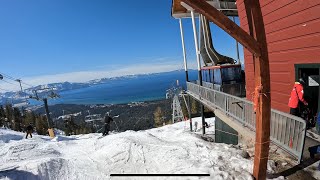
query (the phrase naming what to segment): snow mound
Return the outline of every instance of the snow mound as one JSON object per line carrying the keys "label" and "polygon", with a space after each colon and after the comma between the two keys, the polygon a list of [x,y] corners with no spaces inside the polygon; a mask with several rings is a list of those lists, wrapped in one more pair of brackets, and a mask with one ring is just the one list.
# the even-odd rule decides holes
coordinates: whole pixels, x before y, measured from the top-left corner
{"label": "snow mound", "polygon": [[[242,151],[234,146],[230,145],[207,142],[199,138],[199,135],[189,132],[189,122],[187,121],[148,130],[135,132],[133,131],[127,131],[122,133],[114,134],[101,138],[101,134],[91,134],[70,136],[68,137],[60,135],[53,139],[43,136],[36,135],[31,139],[24,139],[24,134],[8,130],[0,129],[0,179],[111,179],[110,174],[137,173],[152,174],[164,173],[167,174],[210,174],[210,177],[189,177],[186,179],[253,179],[252,174],[253,161],[250,159],[246,159],[241,156]],[[206,121],[213,126],[214,123],[214,117]],[[180,179],[177,177],[162,178],[161,179]],[[201,122],[201,118],[196,118],[192,120]],[[131,179],[127,177],[123,179]]]}
{"label": "snow mound", "polygon": [[16,132],[10,130],[4,129],[1,128],[0,135],[0,144],[1,142],[5,143],[9,143],[11,141],[15,141],[23,139],[23,135]]}

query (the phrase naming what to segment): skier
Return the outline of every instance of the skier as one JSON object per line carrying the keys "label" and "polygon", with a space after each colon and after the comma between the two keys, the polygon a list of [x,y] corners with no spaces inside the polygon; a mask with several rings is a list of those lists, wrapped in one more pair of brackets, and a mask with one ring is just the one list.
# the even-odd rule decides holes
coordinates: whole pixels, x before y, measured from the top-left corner
{"label": "skier", "polygon": [[207,122],[205,122],[204,125],[206,128],[209,128],[209,126]]}
{"label": "skier", "polygon": [[301,114],[300,109],[302,105],[300,104],[304,104],[306,107],[308,104],[305,100],[303,96],[304,96],[304,89],[305,81],[301,78],[300,77],[299,82],[296,82],[291,92],[291,94],[288,105],[290,108],[290,114],[301,117]]}
{"label": "skier", "polygon": [[103,136],[109,135],[108,134],[110,130],[110,126],[111,120],[113,123],[113,119],[109,116],[109,113],[106,113],[105,120],[104,129]]}
{"label": "skier", "polygon": [[33,128],[32,123],[29,123],[29,126],[26,127],[26,138],[27,140],[29,133],[31,138],[32,138]]}

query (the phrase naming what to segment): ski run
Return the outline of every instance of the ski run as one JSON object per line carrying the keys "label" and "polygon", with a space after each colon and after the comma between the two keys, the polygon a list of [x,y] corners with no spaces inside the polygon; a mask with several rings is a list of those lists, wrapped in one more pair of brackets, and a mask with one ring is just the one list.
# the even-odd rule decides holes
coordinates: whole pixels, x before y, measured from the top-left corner
{"label": "ski run", "polygon": [[[246,159],[241,156],[243,150],[238,146],[208,142],[203,140],[200,135],[201,130],[195,133],[189,131],[189,122],[187,121],[143,131],[128,131],[120,133],[115,133],[102,138],[98,133],[92,134],[68,136],[59,135],[53,139],[46,136],[34,135],[33,139],[25,139],[25,134],[0,128],[0,179],[45,179],[56,180],[66,179],[70,180],[89,179],[218,179],[239,179],[248,180],[253,179],[252,172],[253,162],[252,158]],[[210,174],[210,177],[119,177],[110,176],[110,174],[129,174]],[[214,118],[205,119],[210,126],[207,130],[207,134],[214,134]],[[271,160],[268,165],[268,171],[272,173],[273,168]],[[192,121],[198,121],[199,126],[201,123],[201,118],[196,118]]]}

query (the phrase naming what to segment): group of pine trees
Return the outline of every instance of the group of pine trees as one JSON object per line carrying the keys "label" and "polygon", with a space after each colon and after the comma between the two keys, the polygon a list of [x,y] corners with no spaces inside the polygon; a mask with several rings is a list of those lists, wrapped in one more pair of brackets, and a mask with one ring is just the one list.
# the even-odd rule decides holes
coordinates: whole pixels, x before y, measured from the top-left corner
{"label": "group of pine trees", "polygon": [[[18,107],[14,107],[10,104],[3,105],[5,106],[0,105],[0,127],[3,127],[14,130],[14,131],[25,132],[27,126],[32,125],[37,134],[42,135],[48,135],[48,123],[46,115],[37,114],[33,111],[21,111]],[[92,128],[88,127],[83,123],[79,125],[74,122],[73,117],[71,117],[71,118],[64,121],[64,125],[60,126],[59,128],[64,131],[66,135],[70,135],[85,134],[93,132]]]}
{"label": "group of pine trees", "polygon": [[164,114],[161,108],[162,107],[157,107],[155,111],[154,112],[154,121],[155,127],[159,127],[163,126],[164,122],[165,124]]}
{"label": "group of pine trees", "polygon": [[79,125],[74,122],[74,118],[75,117],[71,116],[70,117],[64,120],[64,128],[62,128],[67,136],[74,135],[82,134],[86,134],[94,132],[94,128],[93,127],[89,128],[85,123],[82,123]]}
{"label": "group of pine trees", "polygon": [[33,111],[24,111],[22,112],[19,108],[15,107],[14,107],[10,104],[3,105],[5,106],[0,105],[0,127],[3,127],[11,129],[17,131],[24,132],[27,126],[31,123],[35,129],[38,134],[43,135],[47,134],[48,125],[47,122],[46,116],[34,113]]}

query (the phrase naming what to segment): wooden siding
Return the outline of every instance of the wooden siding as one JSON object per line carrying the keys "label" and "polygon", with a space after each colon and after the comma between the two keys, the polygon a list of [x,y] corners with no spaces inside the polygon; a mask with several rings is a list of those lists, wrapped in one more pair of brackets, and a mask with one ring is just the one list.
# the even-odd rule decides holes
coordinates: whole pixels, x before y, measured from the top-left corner
{"label": "wooden siding", "polygon": [[[287,105],[291,90],[295,80],[295,73],[294,64],[316,63],[320,63],[320,1],[310,0],[260,0],[265,27],[268,46],[268,50],[270,67],[271,93],[271,102],[272,108],[289,113],[289,109]],[[252,94],[254,90],[254,72],[252,55],[248,50],[244,49],[245,61],[246,81],[247,99],[252,100]],[[240,26],[248,33],[248,24],[245,10],[243,0],[237,0],[237,5],[239,13]]]}

